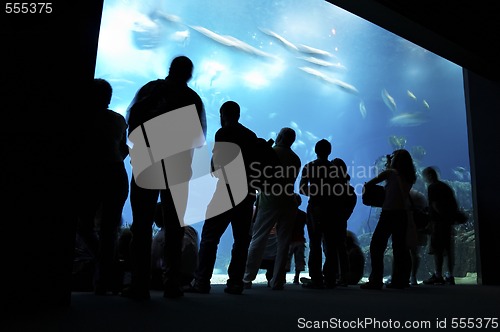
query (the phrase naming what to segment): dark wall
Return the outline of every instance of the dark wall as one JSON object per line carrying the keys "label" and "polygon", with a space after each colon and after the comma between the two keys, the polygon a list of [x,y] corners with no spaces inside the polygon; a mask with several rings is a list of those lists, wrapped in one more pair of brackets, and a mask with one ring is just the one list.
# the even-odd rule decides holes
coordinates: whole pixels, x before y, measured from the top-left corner
{"label": "dark wall", "polygon": [[497,242],[500,234],[500,214],[497,209],[500,205],[500,195],[498,191],[500,184],[500,131],[498,130],[500,122],[500,85],[484,78],[473,72],[465,70],[464,72],[468,127],[471,165],[471,174],[473,181],[473,192],[476,223],[476,241],[478,269],[478,281],[485,285],[500,285],[500,275],[495,271],[500,261],[500,247]]}
{"label": "dark wall", "polygon": [[65,306],[70,303],[70,281],[74,248],[76,212],[79,182],[84,178],[85,151],[84,147],[86,86],[93,80],[98,32],[103,1],[74,0],[70,1],[52,1],[52,13],[22,14],[7,14],[2,6],[0,17],[0,41],[2,45],[2,58],[0,98],[2,102],[0,108],[2,117],[0,134],[1,168],[0,172],[2,197],[0,213],[2,222],[0,255],[4,289],[1,297],[2,311],[30,306],[43,308],[47,305]]}
{"label": "dark wall", "polygon": [[[19,306],[47,304],[67,306],[71,302],[70,279],[79,182],[85,180],[85,104],[86,88],[93,78],[102,4],[102,0],[52,1],[53,14],[9,15],[2,11],[0,15],[0,40],[3,52],[0,97],[2,104],[2,127],[0,139],[2,158],[0,173],[3,198],[2,205],[1,257],[3,274],[7,279],[4,284],[6,293],[2,298],[2,309],[11,309]],[[373,1],[330,1],[337,4],[358,3],[358,8],[346,8],[356,14],[366,18],[432,51],[476,71],[466,73],[466,92],[468,103],[472,174],[478,224],[477,239],[480,268],[480,279],[483,284],[500,284],[500,274],[492,272],[499,261],[499,249],[496,239],[499,232],[498,212],[493,209],[500,205],[500,196],[496,191],[499,183],[499,130],[495,128],[500,116],[498,96],[500,92],[497,84],[490,81],[495,71],[484,70],[484,63],[475,62],[476,57],[467,52],[461,54],[455,43],[425,29],[402,16],[383,9]],[[462,55],[462,60],[455,56],[455,50]]]}

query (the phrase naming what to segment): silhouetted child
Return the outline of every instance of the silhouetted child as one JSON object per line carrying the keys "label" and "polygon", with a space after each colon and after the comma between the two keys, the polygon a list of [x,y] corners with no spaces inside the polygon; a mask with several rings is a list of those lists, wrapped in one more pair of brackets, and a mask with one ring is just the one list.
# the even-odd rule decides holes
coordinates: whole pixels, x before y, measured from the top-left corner
{"label": "silhouetted child", "polygon": [[[161,203],[158,203],[155,213],[155,225],[158,229],[152,240],[151,257],[151,289],[162,290],[163,286],[166,267],[164,256],[165,238],[165,231],[162,213]],[[181,270],[181,286],[183,289],[187,288],[194,277],[194,272],[198,262],[198,249],[199,237],[197,231],[191,226],[184,226],[184,235],[182,247]]]}
{"label": "silhouetted child", "polygon": [[[291,266],[292,258],[294,259],[295,273],[293,281],[294,284],[299,284],[300,272],[305,271],[305,250],[306,244],[305,233],[305,229],[307,217],[307,213],[299,208],[294,222],[294,227],[288,255],[288,259],[286,267],[286,271],[289,272],[291,271]],[[302,200],[300,195],[296,194],[298,205],[300,206]]]}

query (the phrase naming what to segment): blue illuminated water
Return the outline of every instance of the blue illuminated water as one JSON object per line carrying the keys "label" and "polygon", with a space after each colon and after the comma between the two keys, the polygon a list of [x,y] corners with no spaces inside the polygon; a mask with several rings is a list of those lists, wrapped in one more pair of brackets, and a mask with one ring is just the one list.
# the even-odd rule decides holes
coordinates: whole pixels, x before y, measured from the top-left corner
{"label": "blue illuminated water", "polygon": [[[213,135],[220,126],[218,112],[223,101],[234,100],[240,104],[242,111],[241,122],[264,138],[273,138],[282,127],[293,127],[297,133],[297,141],[293,147],[304,164],[314,159],[314,144],[320,139],[327,138],[334,146],[331,158],[340,157],[346,161],[352,177],[352,184],[358,187],[374,175],[369,169],[379,157],[390,153],[395,148],[388,142],[391,136],[406,138],[405,149],[425,151],[425,155],[413,155],[418,168],[433,165],[439,168],[442,178],[453,182],[456,190],[461,190],[462,205],[470,208],[469,160],[462,71],[461,67],[356,16],[321,0],[285,0],[281,1],[229,0],[205,1],[179,0],[105,0],[100,34],[95,76],[107,79],[113,85],[114,93],[110,108],[124,115],[136,91],[149,80],[166,77],[170,60],[178,55],[188,55],[195,64],[193,77],[189,84],[203,99],[208,117],[208,140],[213,140]],[[358,234],[365,230],[370,208],[362,205],[359,197],[357,206],[348,224],[348,228]],[[221,250],[228,253],[232,244],[229,228],[221,242]],[[133,222],[128,200],[122,215],[126,224]],[[396,104],[394,111],[382,96],[384,88]],[[330,54],[307,53],[303,44]],[[200,26],[218,35],[211,38],[200,32]],[[465,176],[456,172],[457,167],[465,168]],[[407,113],[404,119],[395,121],[393,117]],[[269,31],[276,33],[283,41],[269,35]],[[310,62],[328,61],[328,66]],[[307,198],[303,197],[302,209],[307,205]],[[364,103],[366,114],[359,108]],[[201,230],[201,223],[195,226]]]}

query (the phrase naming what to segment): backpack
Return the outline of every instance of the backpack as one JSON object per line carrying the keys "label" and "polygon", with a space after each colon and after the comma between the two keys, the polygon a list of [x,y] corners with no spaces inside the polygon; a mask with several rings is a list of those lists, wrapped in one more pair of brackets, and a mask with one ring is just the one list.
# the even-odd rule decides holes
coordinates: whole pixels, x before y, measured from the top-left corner
{"label": "backpack", "polygon": [[273,146],[274,141],[272,139],[266,140],[262,138],[257,138],[251,152],[251,161],[249,169],[250,173],[249,179],[250,183],[249,184],[251,188],[259,192],[270,193],[272,189],[276,186],[282,185],[284,181],[284,177],[276,177],[275,174],[284,175],[283,170],[280,171],[281,163]]}

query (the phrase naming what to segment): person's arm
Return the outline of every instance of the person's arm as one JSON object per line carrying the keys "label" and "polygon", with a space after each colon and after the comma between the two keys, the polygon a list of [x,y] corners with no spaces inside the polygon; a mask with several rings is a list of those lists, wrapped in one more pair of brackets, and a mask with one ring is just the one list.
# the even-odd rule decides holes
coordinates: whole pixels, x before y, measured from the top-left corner
{"label": "person's arm", "polygon": [[300,194],[304,195],[309,197],[309,188],[308,169],[309,165],[305,165],[302,171],[302,172],[299,184],[299,190]]}
{"label": "person's arm", "polygon": [[382,182],[388,179],[389,172],[390,171],[386,170],[384,171],[383,171],[375,177],[364,184],[367,185],[374,185]]}

